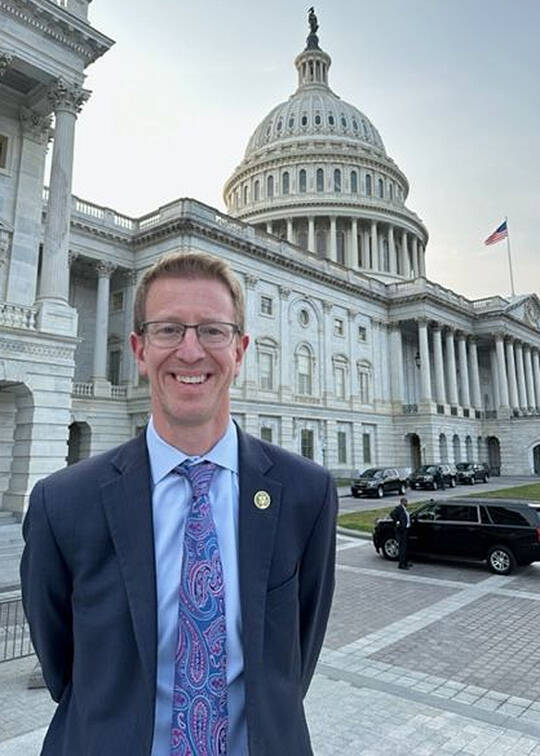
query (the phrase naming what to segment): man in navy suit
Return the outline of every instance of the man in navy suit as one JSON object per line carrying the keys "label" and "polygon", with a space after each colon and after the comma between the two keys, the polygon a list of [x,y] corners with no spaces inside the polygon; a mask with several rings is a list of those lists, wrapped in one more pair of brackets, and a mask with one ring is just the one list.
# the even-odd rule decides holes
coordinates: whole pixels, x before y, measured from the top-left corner
{"label": "man in navy suit", "polygon": [[145,433],[117,448],[59,471],[35,485],[24,524],[25,547],[21,568],[24,607],[47,686],[58,705],[41,751],[48,756],[167,756],[180,752],[171,739],[171,720],[188,696],[179,686],[179,664],[200,684],[201,659],[180,636],[179,602],[185,525],[197,496],[181,469],[205,463],[215,470],[206,496],[219,556],[217,577],[224,586],[222,628],[224,643],[210,643],[210,655],[227,675],[222,686],[217,676],[201,685],[201,696],[206,702],[209,683],[228,712],[220,724],[220,738],[205,730],[204,704],[193,702],[193,717],[175,721],[187,729],[195,721],[195,737],[206,744],[183,752],[192,756],[258,756],[307,755],[312,753],[302,705],[325,634],[334,583],[336,491],[329,473],[313,463],[242,432],[230,419],[229,388],[238,374],[249,339],[244,330],[243,296],[238,282],[222,259],[196,253],[166,257],[145,273],[137,290],[131,343],[140,373],[150,384],[151,418]]}

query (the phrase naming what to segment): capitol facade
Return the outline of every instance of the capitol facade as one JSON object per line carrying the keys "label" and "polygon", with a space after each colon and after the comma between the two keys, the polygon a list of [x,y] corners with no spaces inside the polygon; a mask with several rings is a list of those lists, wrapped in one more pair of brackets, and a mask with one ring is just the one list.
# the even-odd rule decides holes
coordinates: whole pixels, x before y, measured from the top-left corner
{"label": "capitol facade", "polygon": [[[540,300],[536,294],[471,300],[426,278],[428,230],[406,203],[410,185],[366,115],[337,96],[329,86],[330,56],[321,49],[313,16],[305,48],[296,58],[297,90],[263,119],[247,143],[245,156],[223,188],[227,215],[193,199],[177,199],[136,219],[71,195],[73,147],[77,118],[90,94],[83,88],[84,69],[109,49],[113,41],[88,25],[88,0],[0,0],[0,471],[0,508],[22,514],[34,482],[52,471],[129,439],[145,426],[149,406],[147,385],[139,381],[128,345],[135,285],[144,271],[163,253],[201,250],[226,258],[244,286],[251,343],[231,393],[233,417],[244,430],[316,460],[344,478],[359,468],[383,463],[412,468],[425,461],[488,461],[493,473],[540,474]],[[52,139],[52,164],[49,188],[44,187],[45,155]]]}

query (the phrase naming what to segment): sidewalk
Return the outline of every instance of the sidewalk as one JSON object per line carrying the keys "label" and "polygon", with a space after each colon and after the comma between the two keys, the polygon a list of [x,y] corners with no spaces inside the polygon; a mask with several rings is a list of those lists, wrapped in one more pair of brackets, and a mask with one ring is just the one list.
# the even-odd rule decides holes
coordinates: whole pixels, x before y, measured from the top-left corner
{"label": "sidewalk", "polygon": [[[492,576],[483,566],[460,566],[455,564],[419,562],[406,574],[398,572],[395,565],[379,557],[368,540],[339,535],[336,595],[323,651],[306,703],[315,756],[427,756],[434,754],[540,756],[540,646],[537,629],[540,625],[540,565],[533,565],[509,577]],[[44,690],[26,690],[25,684],[34,662],[32,657],[0,664],[0,756],[37,756],[44,728],[55,707]]]}

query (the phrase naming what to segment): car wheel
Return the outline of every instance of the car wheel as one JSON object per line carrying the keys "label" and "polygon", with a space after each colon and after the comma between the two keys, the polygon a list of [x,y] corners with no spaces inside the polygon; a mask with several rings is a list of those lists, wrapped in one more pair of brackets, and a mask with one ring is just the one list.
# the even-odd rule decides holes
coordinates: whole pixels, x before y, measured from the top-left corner
{"label": "car wheel", "polygon": [[400,495],[404,495],[406,492],[406,488],[404,484],[400,484],[399,489],[399,493]]}
{"label": "car wheel", "polygon": [[456,479],[452,477],[450,481],[450,486],[451,488],[455,488],[456,486]]}
{"label": "car wheel", "polygon": [[501,575],[505,575],[509,574],[514,570],[516,563],[515,557],[510,549],[505,546],[493,546],[488,553],[487,560],[489,569],[496,574]]}
{"label": "car wheel", "polygon": [[393,561],[397,561],[399,554],[399,545],[397,539],[393,536],[389,536],[383,541],[382,548],[382,553],[385,559]]}
{"label": "car wheel", "polygon": [[438,485],[437,481],[433,481],[432,486],[432,488],[434,491],[438,489]]}
{"label": "car wheel", "polygon": [[384,494],[384,490],[382,486],[378,486],[376,493],[377,498],[383,498]]}

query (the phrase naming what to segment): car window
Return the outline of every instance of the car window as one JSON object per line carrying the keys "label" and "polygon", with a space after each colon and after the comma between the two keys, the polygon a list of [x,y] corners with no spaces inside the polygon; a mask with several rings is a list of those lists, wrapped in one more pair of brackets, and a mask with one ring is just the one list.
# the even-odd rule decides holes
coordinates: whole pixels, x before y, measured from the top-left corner
{"label": "car window", "polygon": [[441,519],[450,521],[469,522],[478,522],[478,510],[476,505],[452,505],[446,504],[442,506],[443,511]]}
{"label": "car window", "polygon": [[489,506],[488,509],[494,524],[507,525],[529,526],[529,523],[524,515],[516,510],[501,506]]}
{"label": "car window", "polygon": [[491,521],[488,515],[486,507],[482,505],[482,506],[479,507],[480,511],[480,518],[482,523],[485,524],[491,524]]}
{"label": "car window", "polygon": [[417,516],[418,520],[425,521],[434,521],[438,520],[443,519],[442,515],[443,511],[443,505],[434,503],[424,507],[418,511]]}

